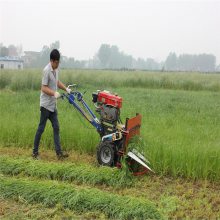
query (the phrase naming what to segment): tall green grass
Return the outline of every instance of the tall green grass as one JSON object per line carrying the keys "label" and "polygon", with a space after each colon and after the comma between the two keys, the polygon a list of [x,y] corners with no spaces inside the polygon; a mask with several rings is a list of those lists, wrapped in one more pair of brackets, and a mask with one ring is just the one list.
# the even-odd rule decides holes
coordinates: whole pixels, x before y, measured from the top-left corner
{"label": "tall green grass", "polygon": [[[106,89],[116,92],[123,97],[123,107],[121,111],[122,120],[125,121],[125,117],[133,117],[137,112],[143,115],[141,133],[145,143],[144,150],[152,165],[157,174],[164,175],[178,176],[196,179],[201,179],[220,180],[220,151],[219,147],[220,143],[220,113],[220,107],[219,103],[220,97],[220,93],[211,91],[191,91],[160,89],[154,89],[120,86],[126,79],[121,76],[132,77],[132,73],[122,73],[118,76],[117,72],[100,71],[96,72],[79,70],[74,72],[66,71],[63,76],[66,81],[76,83],[71,77],[77,77],[79,84],[84,82],[84,87],[78,88],[82,91],[87,91],[84,98],[92,108],[91,96],[92,92],[101,87],[105,89],[105,84],[109,84],[103,77],[111,76],[112,83],[116,83],[114,87],[106,86]],[[32,148],[34,136],[39,122],[39,91],[28,90],[24,91],[13,91],[5,89],[0,91],[0,131],[0,145]],[[93,127],[79,115],[73,107],[65,100],[58,100],[58,110],[61,134],[61,143],[63,148],[77,150],[91,154],[95,154],[96,147],[99,142],[99,136]],[[219,81],[217,74],[184,74],[166,73],[168,77],[178,84],[179,77],[194,80],[199,83],[206,80],[207,85],[213,85]],[[53,148],[52,130],[49,121],[43,135],[40,148]],[[145,73],[137,72],[137,79],[143,75],[143,80],[151,73]],[[159,80],[163,73],[154,73],[152,76]],[[13,72],[21,75],[21,79],[23,72]],[[32,74],[37,74],[34,70]],[[69,79],[65,78],[69,75]],[[134,81],[136,79],[133,74]],[[210,90],[214,90],[212,86]],[[39,81],[41,77],[39,74]]]}
{"label": "tall green grass", "polygon": [[78,165],[80,164],[68,163],[58,164],[54,162],[33,161],[33,159],[21,159],[3,156],[0,156],[0,172],[6,175],[14,175],[12,176],[18,175],[34,177],[46,179],[67,181],[70,182],[84,183],[92,185],[99,185],[103,184],[108,186],[121,187],[128,187],[133,185],[133,180],[131,175],[129,176],[124,170],[120,170],[116,168],[104,167],[94,167],[84,164]]}
{"label": "tall green grass", "polygon": [[[88,85],[96,87],[98,89],[105,89],[113,87],[120,87],[153,88],[174,89],[189,90],[193,90],[197,91],[199,90],[220,91],[220,74],[211,74],[175,72],[170,73],[168,72],[157,72],[129,71],[125,72],[119,71],[97,70],[61,70],[60,79],[67,84],[76,83],[83,87],[88,87]],[[24,70],[0,70],[0,89],[8,88],[14,91],[17,91],[27,89],[38,90],[40,86],[42,74],[42,70],[38,69],[28,69]]]}
{"label": "tall green grass", "polygon": [[20,197],[29,203],[41,203],[48,207],[52,207],[58,204],[62,205],[65,208],[76,211],[78,213],[82,213],[86,211],[99,211],[105,214],[108,218],[121,219],[161,219],[162,217],[160,213],[157,210],[154,204],[148,201],[143,199],[126,196],[121,196],[115,195],[95,189],[89,188],[90,189],[82,188],[77,188],[72,185],[68,185],[60,184],[48,181],[42,181],[34,180],[34,181],[3,177],[0,177],[0,193],[1,197],[6,198],[11,198],[15,199]]}

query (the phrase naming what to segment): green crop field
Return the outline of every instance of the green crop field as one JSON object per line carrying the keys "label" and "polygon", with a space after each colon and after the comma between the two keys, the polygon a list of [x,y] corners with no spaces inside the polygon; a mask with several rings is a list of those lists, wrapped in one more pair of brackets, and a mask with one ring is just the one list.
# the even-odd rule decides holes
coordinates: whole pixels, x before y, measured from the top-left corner
{"label": "green crop field", "polygon": [[[51,126],[49,121],[42,137],[40,148],[40,154],[42,151],[42,161],[32,161],[30,157],[35,133],[39,122],[39,99],[41,79],[41,70],[4,71],[0,71],[0,182],[0,198],[7,202],[18,201],[19,196],[30,204],[30,209],[37,203],[53,209],[58,203],[65,209],[76,214],[85,217],[87,213],[98,218],[132,219],[161,218],[220,218],[219,184],[220,180],[220,74],[217,74],[126,71],[128,72],[95,70],[61,70],[60,80],[67,84],[78,83],[78,88],[81,92],[85,92],[84,97],[88,104],[94,110],[91,93],[99,89],[109,90],[116,93],[123,98],[121,114],[122,121],[138,113],[142,114],[141,147],[150,162],[156,174],[139,178],[128,175],[125,170],[98,167],[95,158],[96,147],[99,141],[99,135],[91,125],[65,100],[58,100],[58,109],[62,147],[72,154],[80,155],[79,158],[70,158],[62,163],[54,161],[55,157]],[[91,157],[91,161],[84,159],[79,163],[80,157]],[[100,199],[91,199],[94,194],[99,195]],[[82,183],[82,189],[76,186]],[[37,196],[47,191],[46,195]],[[71,190],[70,184],[74,184]],[[157,189],[162,191],[158,194]],[[131,205],[126,207],[125,203]],[[191,208],[197,210],[192,212]],[[63,194],[62,189],[67,193]],[[124,188],[122,192],[119,188]],[[68,192],[72,197],[68,197]],[[117,201],[121,201],[119,206]],[[164,182],[164,191],[162,186]]]}

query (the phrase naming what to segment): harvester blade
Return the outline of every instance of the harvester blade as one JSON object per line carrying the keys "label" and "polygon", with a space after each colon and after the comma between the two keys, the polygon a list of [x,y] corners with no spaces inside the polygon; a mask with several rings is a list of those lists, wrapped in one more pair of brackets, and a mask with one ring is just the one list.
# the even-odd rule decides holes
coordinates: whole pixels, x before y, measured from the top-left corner
{"label": "harvester blade", "polygon": [[137,155],[130,151],[130,153],[129,151],[127,155],[137,162],[138,163],[140,164],[149,170],[154,173],[154,171],[145,163],[140,159]]}
{"label": "harvester blade", "polygon": [[144,161],[149,164],[151,163],[140,153],[135,149],[132,149],[132,152],[143,161]]}

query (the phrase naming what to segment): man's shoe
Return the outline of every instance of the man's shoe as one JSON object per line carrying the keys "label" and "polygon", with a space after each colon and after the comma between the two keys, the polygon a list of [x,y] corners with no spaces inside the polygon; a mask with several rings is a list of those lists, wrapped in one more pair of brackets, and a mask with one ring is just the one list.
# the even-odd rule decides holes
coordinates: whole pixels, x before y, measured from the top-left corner
{"label": "man's shoe", "polygon": [[58,154],[57,155],[58,160],[61,160],[66,158],[69,157],[69,154],[64,152],[62,152]]}
{"label": "man's shoe", "polygon": [[37,154],[33,153],[32,156],[33,159],[38,160],[40,159],[39,154]]}

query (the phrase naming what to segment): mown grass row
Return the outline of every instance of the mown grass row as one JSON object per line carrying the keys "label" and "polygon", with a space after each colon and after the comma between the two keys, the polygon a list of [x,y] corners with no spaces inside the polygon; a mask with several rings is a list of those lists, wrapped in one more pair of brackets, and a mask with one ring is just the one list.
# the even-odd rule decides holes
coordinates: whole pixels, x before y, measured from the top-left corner
{"label": "mown grass row", "polygon": [[100,211],[105,214],[108,218],[119,219],[161,219],[162,217],[156,208],[154,204],[149,201],[144,199],[131,197],[127,196],[121,196],[115,195],[101,191],[96,189],[76,188],[72,185],[66,185],[49,181],[40,181],[36,180],[32,181],[28,180],[24,180],[13,178],[4,177],[0,176],[0,196],[4,198],[10,198],[15,199],[19,197],[25,200],[29,203],[41,203],[48,207],[52,207],[57,204],[61,204],[65,208],[76,211],[78,213],[82,213],[86,211]]}
{"label": "mown grass row", "polygon": [[116,168],[102,167],[94,167],[84,164],[65,163],[61,164],[62,163],[49,162],[35,161],[31,159],[13,158],[6,156],[0,156],[0,172],[4,174],[11,175],[18,175],[34,177],[53,180],[58,180],[71,182],[84,183],[92,185],[101,185],[101,184],[109,186],[118,187],[132,186],[133,182],[133,178],[130,173],[126,172],[126,169],[122,169],[120,170]]}
{"label": "mown grass row", "polygon": [[[97,87],[97,89],[106,89],[110,87],[123,87],[156,88],[175,89],[190,90],[194,90],[196,91],[201,90],[220,91],[220,81],[219,83],[220,75],[218,74],[208,74],[196,73],[164,72],[166,73],[160,72],[127,71],[123,72],[121,71],[99,70],[62,70],[60,75],[60,79],[67,84],[76,83],[84,87],[89,85]],[[40,87],[42,69],[26,69],[24,70],[0,70],[0,89],[9,88],[15,91],[27,89],[38,90]]]}

